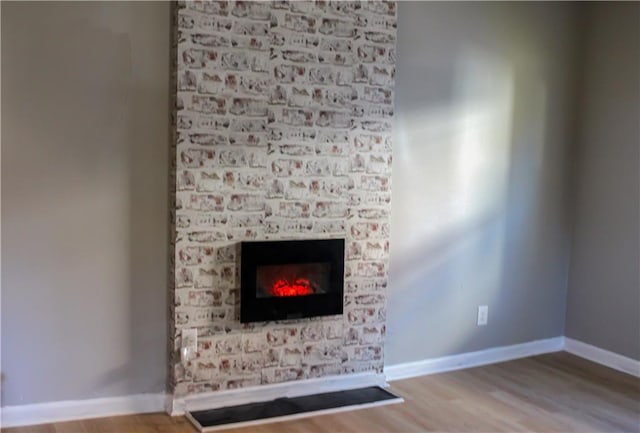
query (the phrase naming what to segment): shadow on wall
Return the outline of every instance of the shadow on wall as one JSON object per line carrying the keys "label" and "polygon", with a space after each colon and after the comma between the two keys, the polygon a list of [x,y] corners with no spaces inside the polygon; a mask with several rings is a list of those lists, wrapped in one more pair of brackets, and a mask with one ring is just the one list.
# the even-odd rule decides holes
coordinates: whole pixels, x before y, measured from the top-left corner
{"label": "shadow on wall", "polygon": [[[126,337],[129,341],[129,360],[104,374],[96,383],[96,389],[112,387],[115,383],[126,386],[126,395],[148,392],[163,392],[165,388],[167,309],[166,305],[168,293],[167,273],[168,217],[169,97],[169,35],[171,23],[168,4],[159,10],[162,20],[155,18],[149,22],[154,28],[148,32],[137,32],[134,25],[130,37],[126,38],[131,62],[126,89],[126,102],[123,115],[127,126],[128,176],[128,218],[129,318]],[[148,11],[140,5],[133,5],[130,14],[134,23],[143,22]],[[165,43],[156,42],[159,35]]]}
{"label": "shadow on wall", "polygon": [[[394,159],[392,230],[388,324],[385,360],[386,366],[560,335],[562,330],[566,275],[564,203],[564,146],[560,144],[556,117],[561,107],[552,108],[551,103],[563,103],[562,97],[550,96],[564,81],[562,74],[549,83],[547,66],[533,47],[521,46],[520,50],[492,49],[470,40],[424,48],[421,57],[417,52],[407,61],[400,36],[399,41]],[[488,327],[476,328],[477,305],[490,305]],[[541,324],[535,308],[544,308]]]}

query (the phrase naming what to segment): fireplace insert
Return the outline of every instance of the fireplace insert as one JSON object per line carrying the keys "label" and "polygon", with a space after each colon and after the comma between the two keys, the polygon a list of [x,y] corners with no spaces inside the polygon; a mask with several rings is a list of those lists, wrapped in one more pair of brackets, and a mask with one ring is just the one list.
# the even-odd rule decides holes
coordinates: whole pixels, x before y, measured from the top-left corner
{"label": "fireplace insert", "polygon": [[261,321],[293,319],[326,315],[342,314],[343,308],[344,262],[344,239],[325,239],[319,240],[241,242],[241,311],[240,318],[243,323]]}

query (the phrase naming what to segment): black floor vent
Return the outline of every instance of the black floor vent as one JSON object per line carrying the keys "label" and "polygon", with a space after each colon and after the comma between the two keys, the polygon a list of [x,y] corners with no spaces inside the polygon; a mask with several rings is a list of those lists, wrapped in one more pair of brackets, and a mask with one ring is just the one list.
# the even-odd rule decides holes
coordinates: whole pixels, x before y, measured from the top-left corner
{"label": "black floor vent", "polygon": [[343,410],[352,410],[386,404],[403,402],[401,398],[379,387],[369,387],[357,389],[289,398],[281,398],[274,400],[200,411],[188,412],[187,416],[190,420],[200,431],[205,432],[227,428],[247,426],[260,423],[281,421],[326,413],[337,412]]}

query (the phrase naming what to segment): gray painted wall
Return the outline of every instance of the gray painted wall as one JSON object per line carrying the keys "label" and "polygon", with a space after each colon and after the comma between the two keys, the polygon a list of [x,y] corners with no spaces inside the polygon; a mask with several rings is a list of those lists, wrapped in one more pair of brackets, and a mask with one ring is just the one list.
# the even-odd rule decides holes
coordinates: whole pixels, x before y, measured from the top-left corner
{"label": "gray painted wall", "polygon": [[[568,183],[572,120],[573,82],[572,77],[577,37],[576,5],[563,3],[461,3],[401,2],[399,8],[393,171],[390,281],[385,363],[389,365],[563,335],[570,242]],[[486,327],[476,327],[477,305],[489,304],[489,321]]]}
{"label": "gray painted wall", "polygon": [[170,26],[169,3],[1,3],[2,28],[2,405],[15,405],[58,400],[80,399],[161,391],[165,390],[168,202],[169,44]]}
{"label": "gray painted wall", "polygon": [[578,163],[577,167],[575,219],[568,297],[566,331],[567,336],[620,354],[640,360],[640,254],[639,250],[640,228],[639,197],[640,187],[640,3],[593,3],[587,9],[585,24],[584,56],[580,118]]}

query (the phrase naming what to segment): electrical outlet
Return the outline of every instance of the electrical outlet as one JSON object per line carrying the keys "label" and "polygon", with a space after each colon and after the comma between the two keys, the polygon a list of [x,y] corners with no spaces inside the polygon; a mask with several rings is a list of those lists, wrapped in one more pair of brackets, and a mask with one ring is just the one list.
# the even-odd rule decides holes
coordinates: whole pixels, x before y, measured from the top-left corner
{"label": "electrical outlet", "polygon": [[190,329],[183,329],[181,335],[181,361],[185,363],[194,358],[196,354],[197,350],[197,329],[192,328]]}
{"label": "electrical outlet", "polygon": [[487,325],[488,319],[488,306],[486,305],[479,305],[478,308],[477,322],[477,326],[483,326]]}

